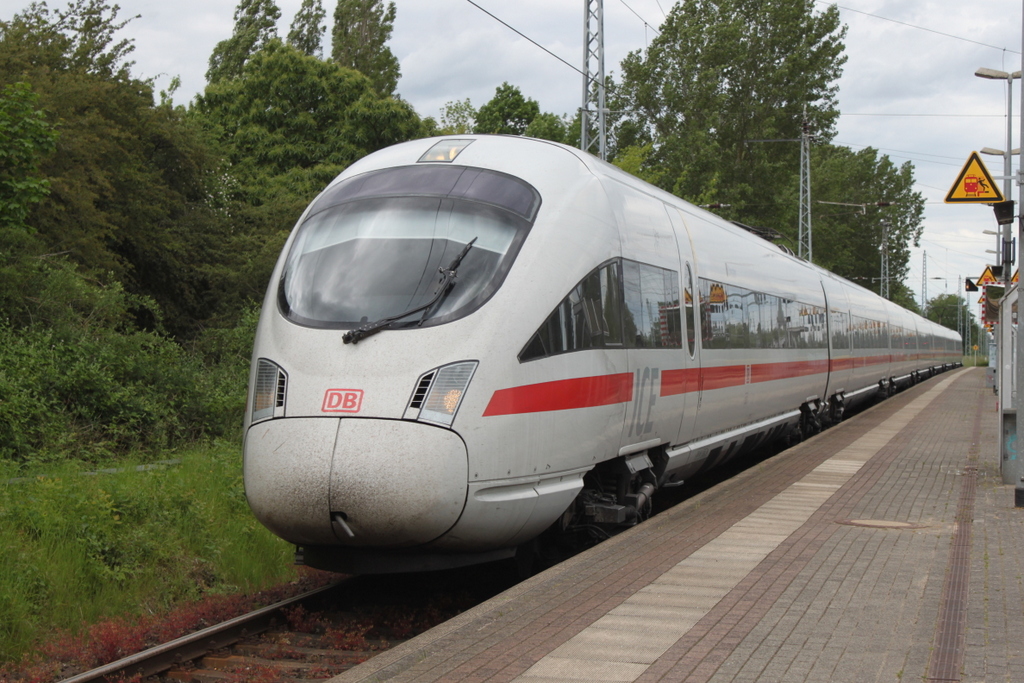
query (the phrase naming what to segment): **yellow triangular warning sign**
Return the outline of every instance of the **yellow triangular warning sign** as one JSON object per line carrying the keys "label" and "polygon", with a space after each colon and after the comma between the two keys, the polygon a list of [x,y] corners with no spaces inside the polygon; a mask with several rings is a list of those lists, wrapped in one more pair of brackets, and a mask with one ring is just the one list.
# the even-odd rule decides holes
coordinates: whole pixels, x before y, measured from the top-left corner
{"label": "yellow triangular warning sign", "polygon": [[1003,196],[986,168],[977,152],[972,152],[946,197],[944,203],[991,203],[1003,201]]}
{"label": "yellow triangular warning sign", "polygon": [[975,282],[978,286],[987,285],[994,285],[999,284],[998,280],[994,277],[990,267],[986,267],[985,271],[983,273]]}
{"label": "yellow triangular warning sign", "polygon": [[983,304],[985,301],[985,295],[983,294],[979,299],[977,303],[979,304]]}
{"label": "yellow triangular warning sign", "polygon": [[1011,284],[1015,284],[1019,283],[1019,270],[1020,269],[1016,270],[1011,280]]}

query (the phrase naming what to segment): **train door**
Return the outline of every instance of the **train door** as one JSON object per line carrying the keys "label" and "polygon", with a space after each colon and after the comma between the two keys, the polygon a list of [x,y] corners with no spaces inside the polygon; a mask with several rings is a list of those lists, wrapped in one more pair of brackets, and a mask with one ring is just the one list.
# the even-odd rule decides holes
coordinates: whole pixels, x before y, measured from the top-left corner
{"label": "train door", "polygon": [[823,400],[830,401],[830,409],[839,414],[843,407],[842,395],[854,388],[852,384],[853,360],[850,342],[850,321],[849,314],[850,304],[845,292],[845,287],[841,282],[831,277],[823,277],[821,284],[825,296],[829,357],[829,372]]}
{"label": "train door", "polygon": [[696,423],[701,399],[700,388],[700,337],[699,294],[692,243],[682,214],[675,207],[665,206],[676,237],[681,266],[682,318],[684,345],[683,367],[662,380],[662,393],[665,397],[678,396],[680,419],[678,434],[672,443],[680,444],[690,442],[696,436]]}
{"label": "train door", "polygon": [[629,371],[633,374],[632,399],[627,408],[620,441],[620,456],[676,442],[683,399],[680,395],[665,395],[666,381],[674,381],[682,369],[686,343],[682,326],[682,303],[680,269],[676,236],[662,202],[627,186],[617,184],[609,188],[609,196],[619,223],[622,239],[623,329]]}

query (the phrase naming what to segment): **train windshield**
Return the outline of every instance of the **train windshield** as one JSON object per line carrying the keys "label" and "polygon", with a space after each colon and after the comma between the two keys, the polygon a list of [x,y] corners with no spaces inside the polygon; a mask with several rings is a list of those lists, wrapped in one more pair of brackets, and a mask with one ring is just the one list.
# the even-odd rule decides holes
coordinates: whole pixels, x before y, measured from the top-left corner
{"label": "train windshield", "polygon": [[462,167],[423,166],[398,168],[358,176],[331,188],[318,199],[299,229],[288,256],[279,290],[279,304],[286,317],[302,325],[346,329],[398,315],[429,303],[435,297],[442,278],[438,270],[448,266],[475,237],[475,241],[458,265],[456,282],[436,304],[392,323],[391,327],[439,324],[463,317],[483,304],[500,286],[528,232],[539,205],[539,194],[523,181],[501,174]]}

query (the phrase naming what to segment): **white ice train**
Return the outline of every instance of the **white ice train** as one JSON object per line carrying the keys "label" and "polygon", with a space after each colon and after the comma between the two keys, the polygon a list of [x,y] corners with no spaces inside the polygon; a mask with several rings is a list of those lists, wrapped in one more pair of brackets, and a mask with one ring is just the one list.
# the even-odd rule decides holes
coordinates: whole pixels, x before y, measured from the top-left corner
{"label": "white ice train", "polygon": [[958,364],[962,355],[960,336],[813,265],[746,231],[577,150],[545,141],[499,136],[420,139],[382,150],[350,166],[302,214],[272,275],[256,335],[244,445],[244,476],[247,499],[257,518],[274,533],[298,546],[307,565],[363,573],[443,568],[508,557],[546,530],[627,526],[643,515],[653,493],[785,433],[814,431],[852,404]]}

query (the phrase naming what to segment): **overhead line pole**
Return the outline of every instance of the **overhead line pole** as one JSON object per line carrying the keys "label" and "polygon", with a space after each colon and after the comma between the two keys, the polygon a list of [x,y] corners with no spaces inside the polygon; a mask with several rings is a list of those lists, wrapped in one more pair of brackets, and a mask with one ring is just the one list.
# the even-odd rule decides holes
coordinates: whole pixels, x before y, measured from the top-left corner
{"label": "overhead line pole", "polygon": [[765,142],[801,142],[799,181],[798,233],[798,257],[813,263],[812,244],[811,216],[810,155],[810,143],[814,137],[810,132],[810,124],[807,118],[805,107],[802,122],[801,137],[793,139],[755,139],[745,140],[744,143]]}
{"label": "overhead line pole", "polygon": [[809,262],[813,262],[811,218],[810,152],[810,142],[812,138],[805,108],[802,124],[801,143],[799,198],[799,230],[798,255]]}
{"label": "overhead line pole", "polygon": [[922,298],[921,307],[924,312],[927,308],[927,300],[928,302],[927,293],[927,253],[924,249],[922,260]]}
{"label": "overhead line pole", "polygon": [[879,292],[882,297],[886,299],[890,299],[889,282],[888,233],[889,226],[887,218],[882,220],[882,227],[883,231],[881,243],[880,285]]}
{"label": "overhead line pole", "polygon": [[[607,160],[606,107],[604,56],[604,27],[603,0],[584,0],[584,37],[583,73],[580,150],[591,152],[596,141],[598,147],[597,154],[602,160]],[[596,128],[596,140],[591,138],[591,127]],[[596,92],[592,92],[592,85],[596,86]]]}

